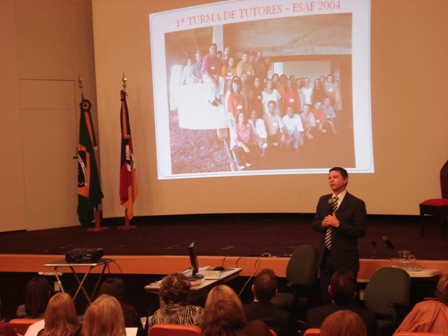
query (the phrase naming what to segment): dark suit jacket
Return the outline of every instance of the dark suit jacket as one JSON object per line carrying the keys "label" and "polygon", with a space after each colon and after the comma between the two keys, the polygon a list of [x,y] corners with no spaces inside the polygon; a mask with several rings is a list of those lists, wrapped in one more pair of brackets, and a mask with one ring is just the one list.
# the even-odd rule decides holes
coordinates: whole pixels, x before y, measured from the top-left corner
{"label": "dark suit jacket", "polygon": [[[340,227],[332,229],[332,244],[331,257],[334,269],[348,269],[356,274],[359,270],[359,258],[357,240],[365,236],[366,222],[367,215],[364,201],[354,196],[347,192],[339,207],[336,212],[336,216],[340,222]],[[319,252],[319,265],[321,265],[325,250],[325,244],[324,244],[326,228],[322,228],[322,220],[331,212],[328,200],[332,197],[332,193],[321,197],[318,203],[315,217],[312,224],[313,229],[318,232],[321,232],[321,236]]]}
{"label": "dark suit jacket", "polygon": [[298,332],[298,323],[294,317],[292,313],[277,307],[270,303],[262,302],[255,302],[244,305],[244,310],[246,315],[247,321],[258,320],[262,321],[271,329],[277,332],[278,336],[296,336]]}
{"label": "dark suit jacket", "polygon": [[308,328],[319,328],[327,316],[337,311],[342,310],[349,310],[353,311],[359,315],[363,320],[366,326],[367,331],[369,336],[379,336],[379,329],[377,320],[374,313],[366,309],[358,307],[352,307],[342,306],[335,303],[331,304],[313,308],[309,309],[307,315],[306,322]]}

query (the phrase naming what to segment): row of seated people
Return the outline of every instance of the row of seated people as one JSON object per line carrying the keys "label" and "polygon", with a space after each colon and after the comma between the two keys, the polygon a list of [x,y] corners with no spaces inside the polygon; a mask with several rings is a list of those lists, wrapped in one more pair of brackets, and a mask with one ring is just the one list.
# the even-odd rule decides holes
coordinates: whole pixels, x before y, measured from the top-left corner
{"label": "row of seated people", "polygon": [[[152,325],[163,323],[171,324],[194,325],[200,327],[204,336],[259,335],[271,336],[273,331],[279,336],[295,336],[299,334],[299,323],[291,312],[274,306],[271,301],[278,291],[277,278],[272,270],[264,269],[258,273],[252,286],[254,297],[253,302],[243,305],[237,294],[228,285],[219,284],[208,293],[204,308],[188,304],[191,285],[187,277],[179,272],[165,276],[161,283],[160,297],[164,305],[147,318],[145,331],[134,309],[125,302],[122,295],[117,297],[106,293],[116,293],[116,283],[122,289],[122,279],[113,278],[106,280],[105,291],[100,291],[98,297],[87,309],[81,325],[77,316],[73,301],[67,293],[58,293],[52,296],[47,305],[43,320],[30,328],[25,336],[76,335],[90,336],[107,335],[122,336],[126,334],[125,327],[138,327],[137,336],[150,334]],[[308,310],[305,328],[321,328],[320,335],[379,335],[377,319],[372,312],[356,304],[356,278],[350,271],[340,270],[333,274],[329,288],[332,299],[332,304],[312,308]],[[417,303],[395,332],[433,332],[448,335],[448,274],[440,278],[437,285],[436,297]],[[113,286],[114,290],[106,289]],[[11,330],[3,326],[4,330]]]}
{"label": "row of seated people", "polygon": [[[325,98],[329,98],[331,105],[336,110],[342,110],[339,82],[335,80],[333,74],[321,75],[314,79],[314,87],[310,87],[310,78],[291,75],[272,73],[270,71],[272,65],[269,57],[264,57],[261,49],[254,52],[243,51],[240,60],[237,62],[235,57],[230,55],[230,50],[227,46],[223,52],[217,50],[217,44],[212,44],[207,55],[202,58],[200,50],[195,53],[196,63],[190,56],[186,56],[186,62],[179,85],[184,85],[207,82],[221,87],[218,91],[223,92],[222,87],[225,79],[231,80],[235,75],[242,79],[243,84],[242,89],[247,97],[251,91],[252,96],[264,96],[265,110],[267,114],[267,101],[272,100],[276,101],[280,111],[284,111],[287,105],[293,105],[297,111],[301,111],[304,104],[315,104],[318,100],[322,103]],[[211,98],[210,103],[216,106],[220,99],[216,96]],[[247,110],[253,110],[255,106],[248,106]]]}
{"label": "row of seated people", "polygon": [[[203,77],[208,65],[207,62],[211,59],[213,62],[215,69],[211,69],[223,78],[231,78],[234,76],[242,76],[243,74],[250,77],[253,76],[258,76],[262,78],[267,78],[267,75],[272,65],[269,57],[263,57],[263,54],[261,50],[254,52],[243,51],[239,60],[230,53],[230,48],[228,47],[224,48],[224,51],[217,50],[217,44],[212,44],[209,49],[209,53],[203,58],[201,50],[196,51],[194,58],[191,55],[187,54],[185,60],[186,63],[183,69],[179,84],[182,85],[186,85],[200,83],[204,82]],[[204,58],[208,56],[208,60]]]}
{"label": "row of seated people", "polygon": [[318,101],[312,110],[309,104],[305,104],[301,113],[297,114],[292,106],[286,107],[286,113],[282,118],[275,111],[277,105],[275,101],[268,101],[268,112],[261,115],[255,110],[252,110],[248,119],[245,112],[237,110],[234,116],[233,112],[229,112],[229,122],[230,140],[231,148],[234,154],[238,168],[241,170],[251,166],[252,161],[257,157],[263,157],[268,147],[271,146],[277,147],[280,151],[284,148],[293,148],[298,153],[300,148],[308,142],[312,142],[330,132],[337,134],[333,119],[332,114],[325,115],[324,109]]}
{"label": "row of seated people", "polygon": [[[83,322],[83,331],[86,324],[87,315],[78,317],[76,313],[76,308],[70,295],[65,293],[58,293],[54,294],[47,279],[41,276],[33,278],[29,281],[26,288],[25,303],[21,305],[17,308],[16,315],[19,318],[26,318],[38,320],[29,330],[26,335],[28,336],[73,335],[80,335],[81,331],[81,322]],[[137,336],[145,336],[147,333],[144,329],[140,318],[136,310],[127,301],[125,297],[125,287],[122,279],[115,277],[111,277],[102,283],[98,290],[98,297],[105,295],[110,296],[116,299],[119,305],[124,321],[126,327],[137,328]],[[95,332],[88,335],[99,335]]]}

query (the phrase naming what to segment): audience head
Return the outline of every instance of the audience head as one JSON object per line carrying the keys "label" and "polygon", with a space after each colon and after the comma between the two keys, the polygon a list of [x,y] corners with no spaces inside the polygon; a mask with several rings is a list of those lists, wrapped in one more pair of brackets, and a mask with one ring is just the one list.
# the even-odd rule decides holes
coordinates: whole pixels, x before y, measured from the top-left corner
{"label": "audience head", "polygon": [[173,273],[163,277],[161,285],[159,295],[163,302],[167,304],[186,304],[189,297],[190,290],[191,284],[187,277],[181,273]]}
{"label": "audience head", "polygon": [[367,331],[364,323],[362,319],[359,315],[352,311],[348,310],[339,310],[334,313],[330,314],[323,322],[320,329],[320,336],[367,336]]}
{"label": "audience head", "polygon": [[35,277],[29,281],[26,288],[25,309],[27,316],[32,317],[39,317],[43,315],[47,306],[49,300],[52,294],[52,289],[47,279],[43,277]]}
{"label": "audience head", "polygon": [[115,277],[111,277],[104,281],[99,288],[98,292],[98,296],[105,294],[115,297],[120,303],[124,301],[124,295],[125,289],[123,280],[119,278]]}
{"label": "audience head", "polygon": [[273,270],[269,269],[264,269],[259,272],[254,281],[252,288],[252,290],[255,296],[255,299],[261,302],[270,302],[277,293],[278,289],[278,283],[277,278]]}
{"label": "audience head", "polygon": [[332,275],[330,281],[329,291],[334,302],[340,305],[346,306],[350,304],[355,296],[356,292],[356,277],[351,271],[342,269],[341,270],[335,271]]}
{"label": "audience head", "polygon": [[237,306],[241,308],[242,311],[243,307],[241,300],[232,288],[226,285],[222,284],[221,284],[212,288],[209,293],[205,304],[205,309],[206,309],[211,306],[212,306],[219,301],[224,300],[233,301]]}
{"label": "audience head", "polygon": [[67,335],[67,336],[74,335],[79,326],[76,310],[72,297],[66,293],[56,293],[49,301],[45,313],[45,328],[41,335],[42,336],[58,335],[62,336]]}
{"label": "audience head", "polygon": [[82,331],[82,336],[126,336],[125,324],[121,306],[117,299],[108,295],[104,294],[99,297],[90,305],[86,311]]}
{"label": "audience head", "polygon": [[447,305],[448,305],[448,274],[446,274],[440,278],[438,282],[436,291],[436,295],[439,300]]}
{"label": "audience head", "polygon": [[203,322],[201,327],[203,336],[214,336],[218,335],[223,336],[230,336],[241,335],[246,325],[246,318],[243,310],[236,302],[229,300],[220,300],[205,308],[204,313]]}
{"label": "audience head", "polygon": [[18,334],[16,330],[13,326],[13,325],[8,322],[6,322],[0,321],[0,335],[9,336],[18,336]]}

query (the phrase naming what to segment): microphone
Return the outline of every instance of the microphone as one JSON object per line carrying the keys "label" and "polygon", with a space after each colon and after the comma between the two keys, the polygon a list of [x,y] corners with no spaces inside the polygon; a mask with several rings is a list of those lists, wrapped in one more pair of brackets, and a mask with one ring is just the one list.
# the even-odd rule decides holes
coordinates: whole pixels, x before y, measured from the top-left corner
{"label": "microphone", "polygon": [[328,200],[329,208],[329,214],[331,215],[333,212],[333,207],[334,201],[332,197],[331,196]]}
{"label": "microphone", "polygon": [[376,259],[376,248],[377,242],[374,240],[371,241],[373,253],[373,259]]}
{"label": "microphone", "polygon": [[388,249],[394,249],[394,246],[388,238],[387,236],[382,236],[382,239],[385,243]]}

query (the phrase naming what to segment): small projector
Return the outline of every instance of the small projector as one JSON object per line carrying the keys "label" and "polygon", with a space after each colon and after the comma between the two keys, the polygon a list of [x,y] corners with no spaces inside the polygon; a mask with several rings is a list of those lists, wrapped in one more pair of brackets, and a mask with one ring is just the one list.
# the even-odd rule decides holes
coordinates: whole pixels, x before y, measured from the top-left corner
{"label": "small projector", "polygon": [[67,252],[65,258],[68,263],[72,263],[93,262],[97,261],[100,259],[104,256],[104,252],[102,248],[76,248]]}

